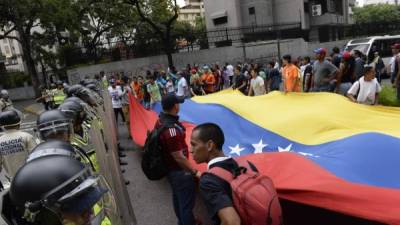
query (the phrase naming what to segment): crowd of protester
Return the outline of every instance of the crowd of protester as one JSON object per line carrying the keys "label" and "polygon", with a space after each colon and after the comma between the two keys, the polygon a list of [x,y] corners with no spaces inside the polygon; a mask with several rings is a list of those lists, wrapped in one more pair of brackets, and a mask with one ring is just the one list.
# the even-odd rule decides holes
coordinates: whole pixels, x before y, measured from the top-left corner
{"label": "crowd of protester", "polygon": [[[386,68],[378,52],[375,52],[373,62],[366,65],[366,58],[358,49],[351,52],[341,51],[336,47],[329,53],[324,47],[314,50],[314,57],[307,56],[294,58],[290,55],[285,55],[279,60],[272,60],[265,64],[257,63],[243,63],[239,62],[235,64],[227,63],[222,66],[217,64],[207,65],[189,65],[179,70],[174,67],[164,70],[146,71],[146,76],[134,75],[130,77],[120,74],[114,74],[108,77],[103,75],[105,81],[122,81],[127,89],[131,90],[131,94],[147,109],[152,109],[156,103],[161,102],[162,96],[173,93],[180,97],[185,98],[210,94],[229,88],[236,89],[248,96],[260,96],[274,91],[291,92],[331,92],[346,96],[352,101],[360,103],[373,105],[379,103],[380,84]],[[393,59],[390,66],[392,75],[392,84],[396,82],[396,74],[393,75],[396,63]],[[400,44],[392,46],[395,59],[400,49]]]}

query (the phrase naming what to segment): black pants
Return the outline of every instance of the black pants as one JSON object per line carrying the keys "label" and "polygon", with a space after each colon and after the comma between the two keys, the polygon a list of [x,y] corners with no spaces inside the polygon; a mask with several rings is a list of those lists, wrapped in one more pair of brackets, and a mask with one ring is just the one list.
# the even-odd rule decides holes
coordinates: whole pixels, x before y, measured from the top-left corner
{"label": "black pants", "polygon": [[123,122],[125,122],[125,118],[123,113],[122,108],[114,108],[114,111],[116,122],[118,122],[118,114],[122,114],[121,115]]}

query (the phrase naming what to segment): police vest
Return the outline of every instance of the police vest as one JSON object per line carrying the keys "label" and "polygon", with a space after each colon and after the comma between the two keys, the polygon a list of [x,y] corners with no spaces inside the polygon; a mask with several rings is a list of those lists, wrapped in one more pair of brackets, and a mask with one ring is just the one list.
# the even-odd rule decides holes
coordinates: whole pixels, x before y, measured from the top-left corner
{"label": "police vest", "polygon": [[53,101],[54,99],[54,104],[59,105],[63,103],[66,97],[64,91],[62,90],[56,89],[54,92]]}

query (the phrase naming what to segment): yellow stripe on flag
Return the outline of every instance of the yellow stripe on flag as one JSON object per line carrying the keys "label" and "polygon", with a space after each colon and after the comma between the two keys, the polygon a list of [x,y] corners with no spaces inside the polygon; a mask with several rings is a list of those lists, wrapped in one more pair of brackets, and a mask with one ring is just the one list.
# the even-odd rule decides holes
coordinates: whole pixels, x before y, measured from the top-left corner
{"label": "yellow stripe on flag", "polygon": [[400,108],[377,106],[369,106],[352,103],[346,98],[337,94],[327,93],[290,93],[286,94],[279,92],[274,92],[267,95],[255,97],[248,97],[243,95],[238,91],[226,90],[215,94],[193,98],[192,100],[198,103],[210,103],[222,105],[239,115],[257,125],[292,140],[303,144],[314,145],[333,141],[362,133],[371,132],[378,132],[400,138]]}

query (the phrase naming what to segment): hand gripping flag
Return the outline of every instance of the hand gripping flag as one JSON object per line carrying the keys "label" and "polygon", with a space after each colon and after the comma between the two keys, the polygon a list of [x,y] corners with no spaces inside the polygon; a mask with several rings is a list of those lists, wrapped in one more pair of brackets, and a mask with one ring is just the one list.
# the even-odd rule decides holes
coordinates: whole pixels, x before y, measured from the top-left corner
{"label": "hand gripping flag", "polygon": [[[247,97],[236,91],[229,90],[211,95],[194,98],[185,102],[181,107],[179,115],[187,129],[188,140],[194,125],[209,122],[218,124],[224,131],[226,140],[223,150],[226,155],[234,157],[244,157],[255,163],[261,172],[272,178],[281,198],[334,211],[345,214],[389,224],[400,224],[400,109],[380,106],[368,106],[351,103],[345,97],[328,93],[319,93],[307,94],[303,93],[285,94],[277,92],[257,97]],[[133,140],[140,145],[144,144],[147,131],[152,129],[157,119],[157,112],[161,111],[161,106],[157,106],[154,111],[147,111],[133,98],[131,98],[131,131]],[[196,165],[198,169],[204,170],[206,165]]]}

